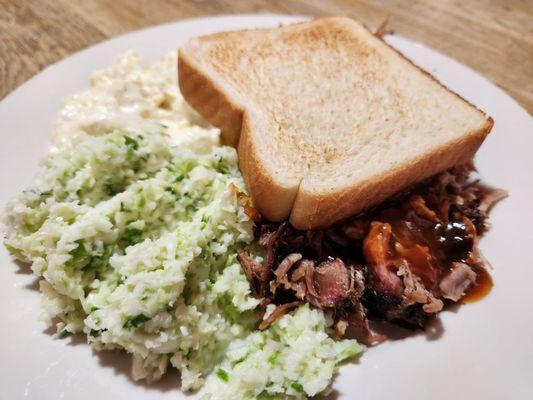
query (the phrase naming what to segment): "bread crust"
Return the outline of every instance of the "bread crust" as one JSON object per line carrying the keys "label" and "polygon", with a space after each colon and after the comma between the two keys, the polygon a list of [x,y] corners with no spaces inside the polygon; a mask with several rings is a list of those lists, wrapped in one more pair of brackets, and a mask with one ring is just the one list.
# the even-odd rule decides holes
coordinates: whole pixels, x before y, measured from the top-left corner
{"label": "bread crust", "polygon": [[[340,188],[329,193],[308,193],[297,184],[290,186],[282,185],[265,165],[264,159],[257,145],[257,124],[254,123],[253,110],[247,108],[246,101],[240,99],[219,80],[214,73],[196,61],[193,54],[196,46],[201,46],[201,38],[195,39],[179,51],[178,64],[180,90],[189,104],[199,112],[207,121],[221,129],[223,143],[237,147],[239,158],[239,165],[255,206],[268,220],[279,221],[289,218],[292,225],[300,229],[317,229],[327,227],[377,204],[389,197],[424,179],[453,166],[470,161],[493,126],[493,120],[456,93],[447,88],[432,75],[414,64],[402,54],[377,37],[398,55],[459,99],[483,115],[485,122],[479,129],[467,132],[460,139],[451,141],[399,167],[387,171],[354,187]],[[342,24],[353,23],[351,19],[340,17],[328,17],[293,25],[283,29],[293,29],[303,24]],[[223,40],[225,33],[206,36],[204,40]]]}
{"label": "bread crust", "polygon": [[236,148],[237,146],[241,132],[244,108],[215,82],[203,68],[190,57],[184,49],[180,49],[178,55],[178,82],[181,93],[190,105],[203,117],[212,125],[218,127],[221,131],[221,135],[223,143]]}
{"label": "bread crust", "polygon": [[[367,181],[356,187],[352,187],[326,195],[315,195],[299,191],[294,203],[290,217],[291,224],[298,229],[320,229],[329,227],[333,221],[337,222],[364,211],[369,208],[379,204],[388,198],[419,182],[453,166],[470,162],[490,130],[492,124],[491,119],[488,125],[484,130],[474,132],[458,142],[450,143],[407,164],[398,169],[390,170],[380,176]],[[457,151],[458,147],[462,151]]]}
{"label": "bread crust", "polygon": [[262,162],[258,162],[263,156],[258,149],[253,136],[253,122],[248,113],[245,112],[243,120],[242,131],[238,146],[239,165],[254,205],[266,219],[273,221],[281,221],[289,218],[298,189],[298,185],[289,187],[280,184]]}

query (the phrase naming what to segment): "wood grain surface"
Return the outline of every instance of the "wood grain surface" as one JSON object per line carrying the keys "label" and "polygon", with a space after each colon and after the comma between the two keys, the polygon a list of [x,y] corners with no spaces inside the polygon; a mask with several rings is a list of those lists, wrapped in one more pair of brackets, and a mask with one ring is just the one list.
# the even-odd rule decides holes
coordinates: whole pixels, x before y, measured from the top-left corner
{"label": "wood grain surface", "polygon": [[385,18],[389,18],[389,28],[398,34],[423,43],[468,65],[505,90],[533,114],[533,0],[364,0],[360,1],[342,0],[315,1],[311,0],[182,0],[0,0],[0,99],[46,66],[90,45],[122,33],[153,25],[186,18],[229,13],[262,13],[267,12],[314,15],[346,15],[357,19],[372,28],[378,27]]}

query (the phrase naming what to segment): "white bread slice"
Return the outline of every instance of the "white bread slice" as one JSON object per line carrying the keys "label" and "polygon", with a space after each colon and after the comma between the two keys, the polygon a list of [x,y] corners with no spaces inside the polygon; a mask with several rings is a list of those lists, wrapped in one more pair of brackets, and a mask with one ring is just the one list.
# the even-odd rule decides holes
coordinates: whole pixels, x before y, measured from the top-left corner
{"label": "white bread slice", "polygon": [[255,206],[268,219],[277,221],[289,218],[296,228],[307,229],[323,228],[375,205],[403,189],[452,166],[471,160],[492,126],[492,119],[443,86],[430,75],[417,67],[357,22],[348,18],[337,17],[320,19],[279,28],[224,32],[192,39],[178,53],[179,86],[187,102],[212,124],[220,128],[224,142],[238,148],[239,164]]}

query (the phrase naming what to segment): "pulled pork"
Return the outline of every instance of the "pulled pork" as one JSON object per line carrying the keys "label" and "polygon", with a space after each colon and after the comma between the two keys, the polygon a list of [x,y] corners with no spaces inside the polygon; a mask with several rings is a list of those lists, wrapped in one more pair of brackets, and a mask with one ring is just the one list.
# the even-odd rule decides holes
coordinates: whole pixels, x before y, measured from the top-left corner
{"label": "pulled pork", "polygon": [[304,231],[294,229],[288,222],[276,223],[261,220],[247,201],[247,211],[256,223],[255,233],[259,246],[265,250],[264,262],[260,263],[253,259],[247,251],[239,251],[238,258],[255,296],[262,299],[263,307],[272,304],[279,306],[261,323],[260,329],[268,327],[284,314],[306,302],[325,310],[335,318],[334,335],[343,336],[349,324],[358,327],[363,334],[363,340],[370,344],[382,341],[382,336],[373,334],[369,327],[368,318],[384,320],[410,328],[423,328],[428,318],[442,310],[446,303],[460,301],[481,282],[490,282],[484,260],[477,248],[478,239],[486,230],[488,213],[494,204],[506,196],[506,191],[488,188],[476,180],[469,180],[472,165],[464,165],[444,172],[366,213],[326,230]]}

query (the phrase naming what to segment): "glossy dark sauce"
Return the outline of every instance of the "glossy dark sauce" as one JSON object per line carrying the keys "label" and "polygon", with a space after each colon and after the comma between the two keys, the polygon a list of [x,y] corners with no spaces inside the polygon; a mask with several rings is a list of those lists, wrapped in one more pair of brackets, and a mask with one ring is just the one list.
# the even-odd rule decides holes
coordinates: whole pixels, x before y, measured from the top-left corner
{"label": "glossy dark sauce", "polygon": [[[390,224],[395,241],[400,244],[400,251],[396,251],[397,260],[405,259],[409,264],[411,269],[422,281],[426,287],[431,290],[436,289],[441,279],[449,272],[453,262],[462,262],[467,264],[473,250],[475,229],[470,221],[461,222],[457,221],[449,221],[448,223],[434,222],[419,216],[409,207],[405,205],[384,209],[374,218],[382,222]],[[465,291],[465,295],[460,301],[464,303],[470,303],[480,300],[490,293],[493,283],[490,274],[483,268],[473,266],[476,276],[476,282]]]}

